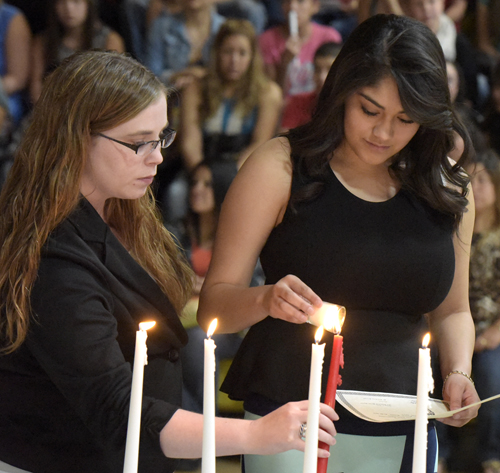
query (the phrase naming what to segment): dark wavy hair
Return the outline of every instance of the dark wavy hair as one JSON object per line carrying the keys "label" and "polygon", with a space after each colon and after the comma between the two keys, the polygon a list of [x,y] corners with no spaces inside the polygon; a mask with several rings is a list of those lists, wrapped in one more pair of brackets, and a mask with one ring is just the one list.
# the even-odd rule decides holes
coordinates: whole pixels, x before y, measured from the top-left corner
{"label": "dark wavy hair", "polygon": [[[435,209],[454,217],[457,228],[468,201],[467,196],[468,175],[463,171],[462,164],[470,159],[473,152],[469,135],[451,105],[447,80],[445,60],[440,44],[432,31],[420,22],[407,17],[391,15],[375,15],[358,26],[349,37],[333,64],[322,89],[311,121],[286,133],[290,143],[295,172],[306,177],[308,184],[292,194],[291,205],[314,198],[320,193],[329,170],[329,164],[332,154],[344,138],[344,113],[346,99],[362,88],[374,86],[386,77],[392,77],[396,81],[404,110],[412,120],[420,124],[419,130],[409,143],[392,160],[389,171],[401,182],[402,186]],[[463,138],[465,147],[463,155],[457,163],[450,162],[447,155],[454,145],[454,130]]]}

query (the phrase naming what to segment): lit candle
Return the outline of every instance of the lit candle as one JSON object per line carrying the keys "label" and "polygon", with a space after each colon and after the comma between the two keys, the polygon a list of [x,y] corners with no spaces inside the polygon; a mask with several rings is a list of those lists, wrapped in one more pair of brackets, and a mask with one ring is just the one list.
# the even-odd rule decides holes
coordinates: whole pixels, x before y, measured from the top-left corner
{"label": "lit candle", "polygon": [[137,473],[138,467],[139,447],[143,389],[144,367],[147,363],[147,347],[146,343],[147,337],[147,331],[154,326],[156,322],[153,321],[149,322],[143,322],[138,325],[140,329],[136,334],[136,341],[131,391],[127,432],[125,451],[124,466],[123,473]]}
{"label": "lit candle", "polygon": [[428,394],[433,391],[433,382],[431,365],[430,350],[428,346],[430,339],[430,335],[428,332],[424,337],[422,344],[422,348],[419,349],[418,374],[416,409],[415,431],[414,438],[413,466],[412,471],[414,473],[426,473],[427,448],[427,434],[428,412]]}
{"label": "lit candle", "polygon": [[[346,313],[345,307],[332,304],[328,314],[328,321],[325,317],[325,323],[328,323],[327,328],[333,327],[334,337],[327,386],[325,396],[325,404],[335,408],[335,403],[337,386],[341,384],[342,380],[338,370],[344,366],[343,351],[343,338],[340,334],[342,326],[344,322]],[[326,473],[328,464],[328,458],[318,458],[318,473]],[[329,450],[329,445],[320,441],[319,446],[324,449]]]}
{"label": "lit candle", "polygon": [[318,435],[319,425],[320,405],[321,389],[322,369],[324,358],[325,348],[325,344],[319,344],[323,334],[323,328],[321,325],[316,332],[315,341],[312,345],[312,352],[310,373],[309,394],[308,414],[307,419],[307,431],[305,445],[304,463],[303,468],[303,473],[316,473],[317,463]]}
{"label": "lit candle", "polygon": [[210,325],[207,334],[207,339],[204,340],[204,378],[203,401],[203,432],[202,455],[202,462],[201,469],[202,473],[215,473],[216,469],[215,440],[215,348],[215,344],[211,337],[215,331],[217,324],[217,319],[214,319]]}

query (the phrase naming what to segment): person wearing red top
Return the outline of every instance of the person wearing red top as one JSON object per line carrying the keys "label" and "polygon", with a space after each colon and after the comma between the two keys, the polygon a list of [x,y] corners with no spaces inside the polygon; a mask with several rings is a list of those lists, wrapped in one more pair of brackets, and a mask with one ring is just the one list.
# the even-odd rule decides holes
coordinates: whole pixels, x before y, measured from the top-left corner
{"label": "person wearing red top", "polygon": [[340,50],[341,46],[335,43],[330,42],[322,45],[317,49],[314,58],[314,80],[317,88],[312,92],[295,95],[288,98],[282,116],[281,130],[286,131],[291,128],[299,126],[310,120],[317,98],[332,64]]}

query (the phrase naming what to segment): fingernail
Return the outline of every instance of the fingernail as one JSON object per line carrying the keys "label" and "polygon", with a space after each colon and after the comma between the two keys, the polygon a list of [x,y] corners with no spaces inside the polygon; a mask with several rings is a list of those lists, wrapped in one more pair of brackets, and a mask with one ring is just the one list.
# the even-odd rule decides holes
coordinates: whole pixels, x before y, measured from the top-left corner
{"label": "fingernail", "polygon": [[307,309],[307,314],[312,315],[314,314],[315,310],[312,306],[309,306]]}

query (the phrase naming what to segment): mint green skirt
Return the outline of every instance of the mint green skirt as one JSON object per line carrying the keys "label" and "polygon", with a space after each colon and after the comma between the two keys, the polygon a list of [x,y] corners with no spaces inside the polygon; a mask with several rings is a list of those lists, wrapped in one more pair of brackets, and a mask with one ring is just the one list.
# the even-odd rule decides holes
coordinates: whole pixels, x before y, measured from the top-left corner
{"label": "mint green skirt", "polygon": [[[401,466],[406,439],[406,435],[390,436],[379,436],[375,437],[343,434],[338,433],[336,437],[336,444],[330,448],[330,454],[327,473],[399,473]],[[303,473],[304,452],[294,450],[275,455],[244,455],[244,473]],[[245,419],[256,419],[260,416],[245,412]],[[436,457],[436,466],[434,471],[437,471],[437,454]]]}

